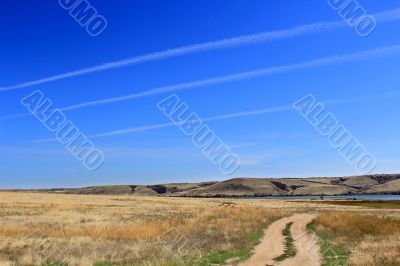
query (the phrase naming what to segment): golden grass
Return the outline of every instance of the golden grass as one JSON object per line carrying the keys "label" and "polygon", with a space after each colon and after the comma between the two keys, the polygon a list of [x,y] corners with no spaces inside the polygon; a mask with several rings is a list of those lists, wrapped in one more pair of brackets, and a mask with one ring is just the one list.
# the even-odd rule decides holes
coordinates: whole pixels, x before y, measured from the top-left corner
{"label": "golden grass", "polygon": [[388,217],[373,215],[365,215],[357,213],[342,212],[334,214],[335,213],[321,215],[317,218],[316,223],[320,231],[322,230],[334,244],[344,247],[351,252],[349,263],[356,266],[367,266],[371,265],[390,266],[400,265],[400,219],[397,217]]}
{"label": "golden grass", "polygon": [[[345,246],[352,252],[351,263],[355,265],[400,265],[399,261],[400,225],[396,217],[400,217],[400,210],[388,210],[358,206],[344,206],[320,203],[311,200],[209,199],[115,196],[67,195],[57,194],[0,192],[0,265],[40,265],[46,261],[68,261],[69,265],[91,265],[100,261],[116,262],[120,265],[166,266],[177,265],[193,265],[193,259],[220,251],[237,251],[250,246],[249,237],[279,217],[291,215],[296,212],[316,212],[321,214],[317,222],[321,228],[331,233],[333,240]],[[384,218],[383,214],[394,216]]]}
{"label": "golden grass", "polygon": [[20,265],[40,265],[47,261],[68,261],[70,265],[91,265],[99,261],[124,262],[128,265],[172,265],[179,262],[186,263],[187,258],[193,258],[218,251],[239,249],[246,243],[249,235],[261,229],[263,224],[267,224],[280,215],[278,211],[264,206],[242,205],[221,200],[175,198],[138,198],[126,196],[98,196],[13,193],[0,193],[0,264],[13,263]]}

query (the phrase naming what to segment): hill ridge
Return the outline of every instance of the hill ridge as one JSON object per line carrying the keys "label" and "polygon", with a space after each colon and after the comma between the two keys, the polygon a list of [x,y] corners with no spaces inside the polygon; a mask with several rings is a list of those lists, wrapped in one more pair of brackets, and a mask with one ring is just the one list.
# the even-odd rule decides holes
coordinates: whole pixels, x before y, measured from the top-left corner
{"label": "hill ridge", "polygon": [[335,195],[381,194],[400,194],[400,174],[375,174],[373,175],[367,175],[332,177],[285,178],[267,178],[237,177],[222,181],[217,181],[194,183],[173,183],[150,185],[121,185],[99,186],[92,186],[80,188],[64,188],[44,189],[22,190],[7,190],[10,191],[23,191],[74,194],[111,195],[157,196],[198,197],[252,197],[263,196],[324,195],[328,196]]}

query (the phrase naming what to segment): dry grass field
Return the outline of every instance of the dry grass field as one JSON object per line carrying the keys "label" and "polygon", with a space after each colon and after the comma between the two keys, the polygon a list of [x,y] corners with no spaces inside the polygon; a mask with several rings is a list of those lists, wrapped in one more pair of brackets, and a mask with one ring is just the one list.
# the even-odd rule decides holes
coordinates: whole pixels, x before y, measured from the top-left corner
{"label": "dry grass field", "polygon": [[326,204],[316,201],[244,199],[204,199],[153,197],[70,195],[56,194],[0,192],[0,265],[94,265],[98,266],[113,265],[207,265],[220,262],[233,257],[246,258],[261,236],[262,229],[277,219],[299,212],[311,212],[320,214],[315,223],[318,230],[324,233],[328,240],[346,247],[351,252],[349,262],[353,265],[399,265],[400,249],[400,210],[368,207]]}
{"label": "dry grass field", "polygon": [[248,236],[260,231],[262,227],[279,217],[279,211],[261,206],[243,206],[216,200],[199,200],[175,198],[110,196],[58,195],[52,194],[0,193],[0,265],[14,262],[18,265],[40,265],[49,262],[61,262],[65,260],[71,265],[111,264],[107,262],[130,265],[174,265],[185,264],[190,265],[190,261],[196,259],[201,255],[225,250],[229,251],[238,250],[249,240]]}
{"label": "dry grass field", "polygon": [[349,262],[351,265],[368,266],[373,266],[377,265],[384,266],[396,266],[400,265],[400,218],[371,215],[373,216],[367,216],[356,213],[340,212],[339,213],[323,214],[319,216],[315,222],[323,233],[332,243],[345,249],[351,252]]}

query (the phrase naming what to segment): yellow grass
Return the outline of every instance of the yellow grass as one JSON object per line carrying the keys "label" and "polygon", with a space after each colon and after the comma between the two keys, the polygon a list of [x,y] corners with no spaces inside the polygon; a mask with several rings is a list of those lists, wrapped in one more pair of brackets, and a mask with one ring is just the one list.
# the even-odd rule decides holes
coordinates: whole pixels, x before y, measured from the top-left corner
{"label": "yellow grass", "polygon": [[355,266],[367,266],[371,265],[390,266],[400,265],[400,219],[397,217],[389,217],[373,215],[363,215],[358,213],[354,213],[342,212],[344,213],[328,214],[321,215],[317,218],[316,223],[319,227],[319,229],[324,231],[335,244],[346,247],[351,253],[349,263]]}
{"label": "yellow grass", "polygon": [[237,251],[249,246],[249,237],[279,217],[291,215],[296,212],[315,212],[321,214],[317,222],[325,231],[332,232],[333,240],[351,250],[350,262],[354,265],[400,265],[399,260],[400,226],[399,222],[400,210],[388,210],[357,206],[345,206],[319,203],[312,200],[210,199],[116,196],[66,195],[57,194],[0,192],[0,265],[41,265],[46,262],[66,261],[71,265],[93,265],[99,261],[115,262],[119,265],[167,266],[178,265],[192,265],[197,258],[220,251]]}
{"label": "yellow grass", "polygon": [[127,196],[98,196],[13,193],[0,193],[0,264],[15,262],[19,265],[40,265],[48,260],[53,262],[67,260],[70,265],[91,265],[99,261],[124,262],[128,265],[170,265],[177,262],[222,250],[232,250],[241,248],[250,234],[260,230],[263,224],[267,224],[279,215],[279,211],[263,206],[244,206],[233,203],[226,203],[226,200],[218,200],[175,198],[138,198]]}

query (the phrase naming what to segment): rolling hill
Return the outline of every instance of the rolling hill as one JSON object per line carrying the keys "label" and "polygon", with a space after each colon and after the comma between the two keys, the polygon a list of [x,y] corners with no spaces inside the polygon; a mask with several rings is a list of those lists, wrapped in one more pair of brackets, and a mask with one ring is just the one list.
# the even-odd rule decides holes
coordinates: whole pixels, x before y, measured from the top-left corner
{"label": "rolling hill", "polygon": [[179,183],[150,185],[146,186],[132,185],[96,186],[81,188],[61,188],[38,190],[29,190],[32,191],[55,193],[78,194],[110,195],[161,196],[192,197],[241,197],[274,196],[309,195],[346,195],[369,194],[400,194],[400,174],[382,174],[380,175],[372,175],[341,177],[281,178],[236,178],[218,182],[188,183]]}

